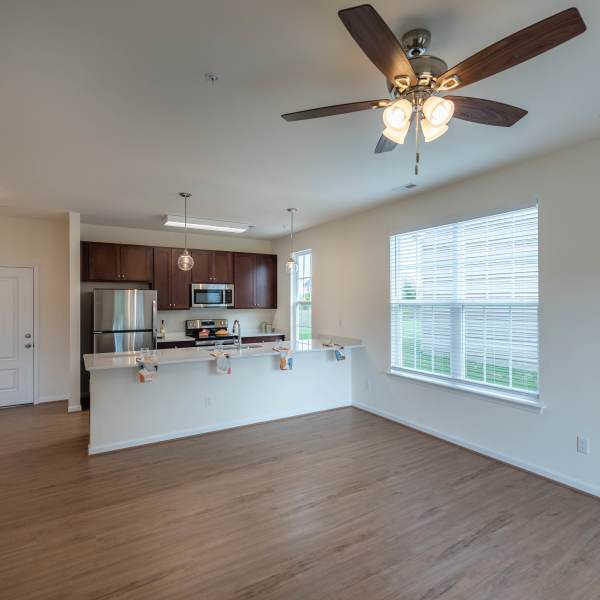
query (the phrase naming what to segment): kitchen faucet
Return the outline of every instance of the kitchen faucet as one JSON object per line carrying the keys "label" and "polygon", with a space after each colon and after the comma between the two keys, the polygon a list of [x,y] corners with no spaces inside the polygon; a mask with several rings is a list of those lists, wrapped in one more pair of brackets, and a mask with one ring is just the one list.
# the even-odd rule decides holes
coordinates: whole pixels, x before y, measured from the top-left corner
{"label": "kitchen faucet", "polygon": [[238,350],[241,350],[241,345],[242,347],[241,340],[241,326],[239,320],[235,319],[233,324],[232,331],[233,335],[238,337],[237,338],[237,342]]}

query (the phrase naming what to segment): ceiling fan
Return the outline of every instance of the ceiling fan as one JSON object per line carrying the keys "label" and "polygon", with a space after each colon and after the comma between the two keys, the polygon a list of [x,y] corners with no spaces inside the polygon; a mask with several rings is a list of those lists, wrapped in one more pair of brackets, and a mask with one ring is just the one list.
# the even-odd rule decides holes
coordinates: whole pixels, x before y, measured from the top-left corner
{"label": "ceiling fan", "polygon": [[[399,41],[376,10],[369,4],[339,10],[338,15],[350,34],[372,62],[386,76],[389,98],[348,103],[289,113],[281,116],[287,121],[296,121],[373,109],[384,109],[383,118],[385,128],[375,148],[375,154],[391,151],[399,144],[403,143],[415,114],[415,134],[418,145],[420,127],[426,143],[438,138],[448,130],[448,123],[452,117],[481,124],[510,127],[527,114],[526,110],[491,100],[444,94],[476,82],[519,64],[559,45],[584,32],[586,27],[577,8],[570,8],[519,31],[491,45],[449,69],[442,59],[425,53],[431,40],[431,33],[424,29],[416,29],[406,32]],[[418,146],[415,171],[418,175]]]}

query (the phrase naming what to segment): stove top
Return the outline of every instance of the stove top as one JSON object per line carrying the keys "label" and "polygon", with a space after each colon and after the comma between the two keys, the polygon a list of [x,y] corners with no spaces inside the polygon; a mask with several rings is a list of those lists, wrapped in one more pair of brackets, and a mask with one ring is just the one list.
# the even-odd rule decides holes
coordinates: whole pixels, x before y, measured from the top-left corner
{"label": "stove top", "polygon": [[[225,344],[233,344],[236,338],[228,330],[228,319],[195,319],[186,321],[186,335],[196,338],[195,346],[208,345],[214,345],[219,342]],[[218,335],[217,331],[227,331],[227,334]]]}

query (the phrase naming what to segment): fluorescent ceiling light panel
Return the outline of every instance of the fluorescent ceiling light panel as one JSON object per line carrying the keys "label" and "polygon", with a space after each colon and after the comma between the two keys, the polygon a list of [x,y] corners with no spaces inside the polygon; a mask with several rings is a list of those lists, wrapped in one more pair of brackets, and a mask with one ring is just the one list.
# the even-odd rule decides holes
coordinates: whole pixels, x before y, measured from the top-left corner
{"label": "fluorescent ceiling light panel", "polygon": [[[194,229],[235,233],[242,233],[246,231],[251,227],[247,224],[217,220],[201,219],[188,217],[187,222],[187,226],[190,230]],[[184,217],[176,215],[168,215],[164,220],[163,224],[167,227],[185,228],[185,221]]]}

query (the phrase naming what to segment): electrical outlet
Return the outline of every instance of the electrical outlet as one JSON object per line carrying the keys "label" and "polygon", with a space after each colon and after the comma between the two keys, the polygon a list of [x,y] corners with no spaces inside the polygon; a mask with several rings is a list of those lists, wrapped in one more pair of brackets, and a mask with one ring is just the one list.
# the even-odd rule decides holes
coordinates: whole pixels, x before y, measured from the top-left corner
{"label": "electrical outlet", "polygon": [[343,325],[341,318],[338,322],[338,326],[341,330],[342,327],[342,323]]}
{"label": "electrical outlet", "polygon": [[210,396],[206,396],[204,399],[205,407],[207,407],[211,406],[212,402],[212,400]]}
{"label": "electrical outlet", "polygon": [[369,378],[366,378],[365,381],[365,387],[366,391],[370,391],[371,387],[371,383]]}
{"label": "electrical outlet", "polygon": [[590,451],[589,439],[581,436],[577,436],[577,452],[582,454],[587,455],[591,452]]}

